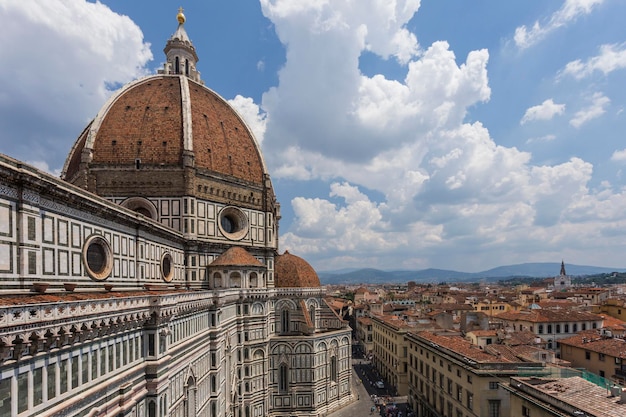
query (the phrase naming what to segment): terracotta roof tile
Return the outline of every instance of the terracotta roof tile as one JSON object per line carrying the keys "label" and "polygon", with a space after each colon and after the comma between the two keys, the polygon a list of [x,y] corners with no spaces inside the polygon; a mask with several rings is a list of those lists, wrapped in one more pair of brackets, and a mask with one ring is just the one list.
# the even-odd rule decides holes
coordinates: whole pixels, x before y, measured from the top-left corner
{"label": "terracotta roof tile", "polygon": [[260,261],[255,258],[243,248],[235,246],[230,248],[218,257],[209,265],[210,267],[221,266],[237,266],[242,267],[246,266],[257,267],[265,267]]}
{"label": "terracotta roof tile", "polygon": [[317,274],[310,264],[303,259],[297,256],[290,254],[287,250],[285,253],[276,257],[275,262],[275,287],[296,287],[300,288],[313,287],[321,287],[319,278]]}
{"label": "terracotta roof tile", "polygon": [[425,339],[437,345],[455,352],[468,358],[478,363],[491,363],[516,362],[516,360],[512,360],[505,357],[499,356],[490,353],[473,344],[460,336],[446,336],[438,335],[428,331],[417,332],[416,335]]}
{"label": "terracotta roof tile", "polygon": [[626,359],[626,341],[623,339],[601,336],[597,331],[589,331],[587,332],[581,332],[571,337],[558,341],[562,345],[567,345],[576,347],[591,351],[596,352],[615,357]]}

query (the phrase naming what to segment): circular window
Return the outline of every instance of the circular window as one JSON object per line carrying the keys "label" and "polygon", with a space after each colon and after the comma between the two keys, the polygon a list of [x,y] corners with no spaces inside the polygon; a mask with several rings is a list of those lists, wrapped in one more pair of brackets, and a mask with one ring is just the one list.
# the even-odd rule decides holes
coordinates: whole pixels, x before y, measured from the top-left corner
{"label": "circular window", "polygon": [[110,275],[112,268],[113,261],[111,248],[109,242],[99,235],[91,235],[86,241],[83,247],[82,255],[84,264],[87,272],[90,277],[97,280],[104,280]]}
{"label": "circular window", "polygon": [[222,209],[219,215],[219,228],[223,235],[229,239],[234,240],[240,240],[245,237],[248,232],[248,223],[247,218],[243,211],[235,207],[229,206]]}
{"label": "circular window", "polygon": [[173,266],[173,261],[172,257],[169,253],[165,253],[161,259],[161,274],[163,279],[167,282],[171,282],[173,278],[174,273]]}

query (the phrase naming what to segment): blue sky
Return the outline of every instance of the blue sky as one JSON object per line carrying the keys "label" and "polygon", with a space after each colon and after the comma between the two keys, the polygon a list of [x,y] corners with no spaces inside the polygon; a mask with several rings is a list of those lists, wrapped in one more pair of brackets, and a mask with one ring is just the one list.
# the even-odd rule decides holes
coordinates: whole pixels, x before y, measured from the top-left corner
{"label": "blue sky", "polygon": [[97,3],[80,0],[6,0],[0,3],[0,63],[0,152],[58,174],[76,137],[115,88],[162,67],[164,43],[175,30],[178,5],[185,9],[187,31],[200,57],[198,67],[207,86],[229,100],[247,121],[260,141],[282,209],[281,248],[306,258],[317,270],[363,267],[390,269],[444,268],[473,272],[501,265],[528,262],[560,262],[626,268],[626,150],[624,109],[626,98],[626,2],[615,0],[476,1],[456,0],[331,0],[191,1],[169,2],[108,0]]}

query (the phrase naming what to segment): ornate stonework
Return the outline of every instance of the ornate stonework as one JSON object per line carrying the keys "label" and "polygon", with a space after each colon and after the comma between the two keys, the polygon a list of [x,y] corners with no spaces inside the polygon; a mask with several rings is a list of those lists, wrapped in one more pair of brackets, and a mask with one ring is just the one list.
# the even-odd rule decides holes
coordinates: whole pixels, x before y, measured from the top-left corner
{"label": "ornate stonework", "polygon": [[165,48],[166,62],[162,73],[130,83],[113,96],[77,139],[68,156],[62,180],[0,154],[0,415],[39,416],[227,417],[291,416],[323,416],[351,401],[350,328],[323,301],[325,293],[312,267],[302,259],[289,254],[277,256],[280,212],[260,149],[250,130],[223,98],[205,87],[196,68],[197,54],[184,28],[185,18],[180,10],[177,29]]}

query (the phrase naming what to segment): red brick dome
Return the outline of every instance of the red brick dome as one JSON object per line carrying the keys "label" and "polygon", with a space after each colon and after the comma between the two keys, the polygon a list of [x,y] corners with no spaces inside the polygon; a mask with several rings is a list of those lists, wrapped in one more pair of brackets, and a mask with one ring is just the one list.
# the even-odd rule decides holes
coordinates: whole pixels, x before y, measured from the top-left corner
{"label": "red brick dome", "polygon": [[277,207],[274,191],[257,141],[243,120],[228,102],[204,85],[196,66],[199,58],[184,28],[185,18],[179,18],[177,29],[167,42],[164,49],[166,60],[158,74],[139,79],[124,86],[111,97],[77,139],[66,160],[62,174],[64,180],[155,219],[164,216],[179,216],[178,204],[188,204],[189,200],[180,200],[166,213],[160,213],[159,199],[174,200],[187,197],[242,208],[267,211],[275,211]]}
{"label": "red brick dome", "polygon": [[275,287],[321,287],[319,277],[311,265],[303,259],[297,256],[290,254],[287,250],[283,255],[278,255],[275,259]]}
{"label": "red brick dome", "polygon": [[113,96],[79,137],[67,158],[63,175],[64,179],[74,183],[83,170],[100,171],[110,169],[151,167],[165,169],[190,166],[209,175],[216,174],[254,185],[263,185],[266,170],[259,147],[249,128],[233,108],[215,92],[183,75],[153,75],[134,82],[124,87]]}

